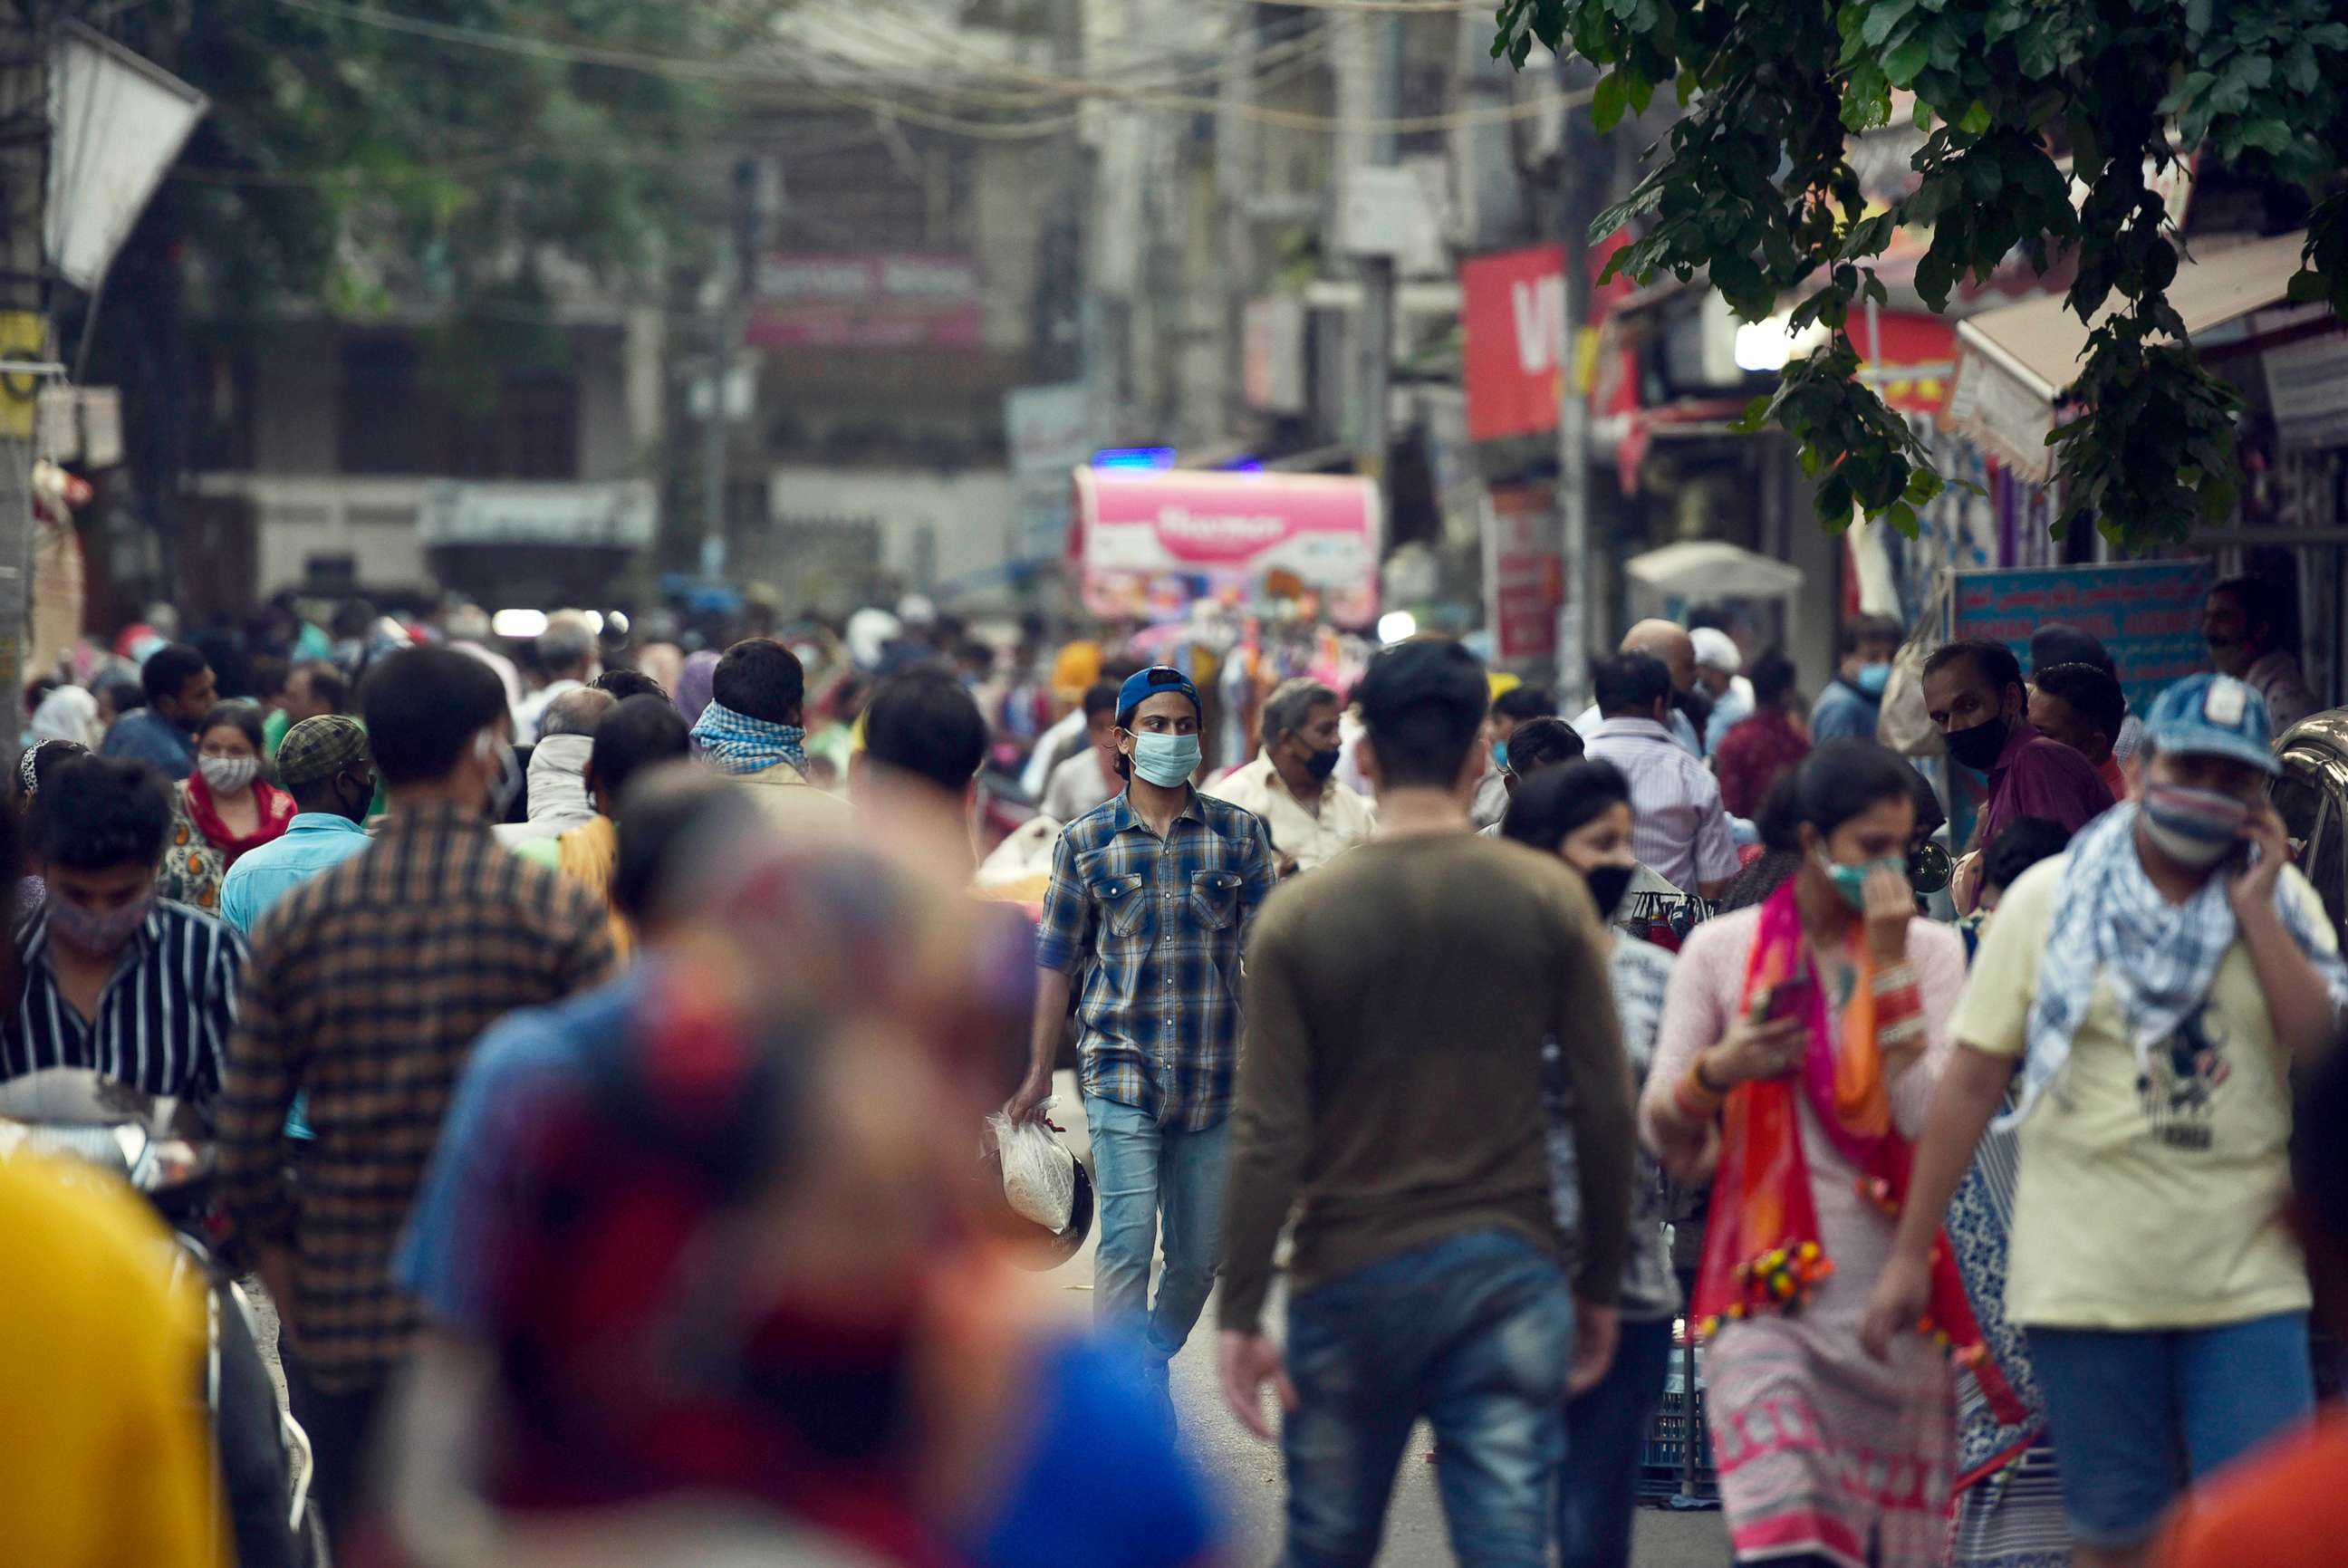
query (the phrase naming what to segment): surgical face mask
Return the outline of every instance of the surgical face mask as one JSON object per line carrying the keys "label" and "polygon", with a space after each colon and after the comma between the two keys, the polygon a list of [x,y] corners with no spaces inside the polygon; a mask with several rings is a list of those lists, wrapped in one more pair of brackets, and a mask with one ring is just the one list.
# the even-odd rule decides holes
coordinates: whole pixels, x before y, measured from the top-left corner
{"label": "surgical face mask", "polygon": [[206,757],[199,758],[198,767],[207,786],[216,794],[235,794],[248,788],[257,777],[259,763],[257,758],[249,757]]}
{"label": "surgical face mask", "polygon": [[1853,682],[1859,690],[1870,696],[1880,696],[1887,687],[1890,670],[1890,663],[1879,662],[1865,665],[1858,671]]}
{"label": "surgical face mask", "polygon": [[1864,882],[1879,868],[1888,868],[1905,875],[1907,864],[1905,856],[1890,856],[1854,864],[1842,863],[1832,860],[1822,846],[1815,854],[1819,869],[1827,874],[1844,901],[1854,912],[1863,913],[1866,905]]}
{"label": "surgical face mask", "polygon": [[93,913],[59,892],[53,893],[46,903],[48,929],[56,938],[81,953],[99,957],[118,952],[145,922],[155,902],[151,892],[106,913]]}
{"label": "surgical face mask", "polygon": [[2143,819],[2147,836],[2165,856],[2181,865],[2199,869],[2215,864],[2241,842],[2240,830],[2252,808],[2235,796],[2171,784],[2152,783],[2145,790]]}
{"label": "surgical face mask", "polygon": [[1337,766],[1341,757],[1341,748],[1332,748],[1310,753],[1305,759],[1304,766],[1309,777],[1316,780],[1324,780],[1331,777]]}
{"label": "surgical face mask", "polygon": [[1955,761],[1973,770],[1986,772],[1994,765],[2010,738],[2010,726],[2001,715],[1967,728],[1947,732],[1943,738],[1948,752]]}
{"label": "surgical face mask", "polygon": [[1131,764],[1135,775],[1160,788],[1176,789],[1187,782],[1200,765],[1202,753],[1199,737],[1136,731]]}
{"label": "surgical face mask", "polygon": [[1635,867],[1611,862],[1594,866],[1583,873],[1602,920],[1611,922],[1619,911],[1635,872]]}
{"label": "surgical face mask", "polygon": [[522,770],[513,747],[493,732],[485,730],[476,741],[476,756],[489,775],[489,799],[487,809],[488,819],[493,822],[503,821],[523,784]]}

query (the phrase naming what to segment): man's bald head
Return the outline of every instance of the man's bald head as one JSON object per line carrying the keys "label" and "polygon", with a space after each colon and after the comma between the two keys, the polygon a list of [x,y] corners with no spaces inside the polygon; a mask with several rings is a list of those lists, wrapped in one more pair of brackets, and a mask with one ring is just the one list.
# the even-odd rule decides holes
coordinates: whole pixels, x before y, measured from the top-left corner
{"label": "man's bald head", "polygon": [[1620,649],[1624,654],[1646,654],[1662,661],[1669,670],[1675,691],[1688,692],[1694,683],[1696,667],[1694,645],[1687,630],[1669,620],[1652,618],[1636,623],[1623,637]]}
{"label": "man's bald head", "polygon": [[594,688],[582,688],[562,694],[548,705],[541,719],[539,738],[542,739],[566,735],[592,736],[598,723],[618,700],[609,692]]}

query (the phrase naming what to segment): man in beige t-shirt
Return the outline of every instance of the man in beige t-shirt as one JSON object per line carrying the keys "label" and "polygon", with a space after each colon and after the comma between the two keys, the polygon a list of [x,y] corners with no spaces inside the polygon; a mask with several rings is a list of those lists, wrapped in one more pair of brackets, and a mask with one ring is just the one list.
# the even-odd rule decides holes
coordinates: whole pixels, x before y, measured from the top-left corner
{"label": "man in beige t-shirt", "polygon": [[1209,787],[1206,792],[1248,810],[1263,820],[1282,874],[1316,869],[1336,854],[1368,837],[1376,823],[1372,802],[1334,776],[1340,755],[1340,702],[1335,692],[1319,682],[1297,677],[1281,685],[1265,702],[1262,718],[1262,748],[1257,758]]}
{"label": "man in beige t-shirt", "polygon": [[2082,1565],[2137,1565],[2177,1490],[2173,1460],[2185,1451],[2196,1480],[2306,1417],[2313,1398],[2305,1333],[2310,1288],[2300,1251],[2283,1227],[2292,1068],[2332,1048],[2348,980],[2319,896],[2297,870],[2263,788],[2273,770],[2266,707],[2254,690],[2230,676],[2197,676],[2164,692],[2147,723],[2145,792],[2084,827],[2065,855],[2032,867],[2004,892],[1951,1028],[1962,1047],[1942,1082],[1916,1162],[1910,1205],[1862,1330],[1876,1353],[1922,1313],[1929,1253],[1949,1199],[1983,1130],[2016,1090],[2020,1170],[2008,1264],[2006,1316],[2024,1329],[2060,1458],[2066,1513]]}

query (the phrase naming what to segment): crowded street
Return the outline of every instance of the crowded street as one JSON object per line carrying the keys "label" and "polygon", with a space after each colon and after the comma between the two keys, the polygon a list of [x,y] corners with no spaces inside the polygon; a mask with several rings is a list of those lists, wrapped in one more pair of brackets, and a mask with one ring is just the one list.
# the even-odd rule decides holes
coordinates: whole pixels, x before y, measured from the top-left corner
{"label": "crowded street", "polygon": [[2336,0],[0,0],[0,1568],[2339,1568],[2348,1535],[2348,30]]}

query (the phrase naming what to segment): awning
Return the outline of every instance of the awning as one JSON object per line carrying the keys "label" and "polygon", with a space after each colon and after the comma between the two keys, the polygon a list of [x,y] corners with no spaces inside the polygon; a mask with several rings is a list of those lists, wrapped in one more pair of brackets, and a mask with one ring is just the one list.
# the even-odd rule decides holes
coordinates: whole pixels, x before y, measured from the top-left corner
{"label": "awning", "polygon": [[[1948,415],[1952,424],[2022,477],[2044,484],[2051,469],[2052,455],[2044,441],[2054,424],[2055,404],[2078,376],[2091,327],[2065,306],[2064,294],[2048,294],[1965,319],[1956,328],[1962,354]],[[2168,294],[2189,337],[2284,301],[2290,278],[2300,270],[2306,237],[2302,231],[2219,250],[2205,240],[2193,258],[2181,263]]]}
{"label": "awning", "polygon": [[1080,565],[1082,594],[1088,608],[1103,617],[1180,618],[1197,598],[1226,596],[1251,603],[1308,592],[1319,597],[1330,621],[1348,628],[1370,624],[1377,612],[1382,512],[1375,483],[1358,477],[1282,473],[1079,469],[1075,472],[1076,523],[1070,552]]}
{"label": "awning", "polygon": [[1693,600],[1716,598],[1780,598],[1798,593],[1806,579],[1800,569],[1723,541],[1704,540],[1677,542],[1634,556],[1624,563],[1625,573],[1635,582],[1665,596]]}

